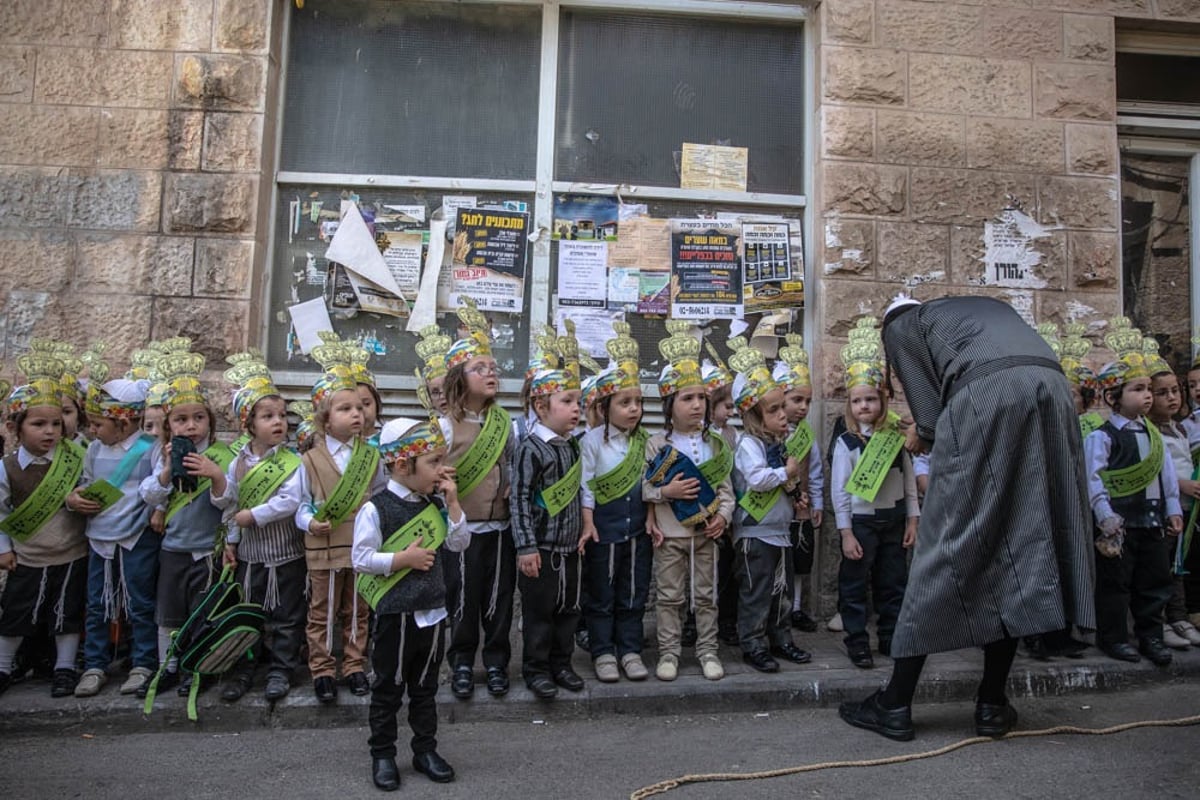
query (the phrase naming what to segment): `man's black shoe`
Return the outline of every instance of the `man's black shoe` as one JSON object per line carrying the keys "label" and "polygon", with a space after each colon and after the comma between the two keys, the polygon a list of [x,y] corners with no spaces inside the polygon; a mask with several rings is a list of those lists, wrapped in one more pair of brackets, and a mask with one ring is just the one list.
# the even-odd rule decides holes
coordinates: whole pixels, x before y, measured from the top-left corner
{"label": "man's black shoe", "polygon": [[1023,641],[1025,645],[1028,655],[1035,660],[1044,661],[1050,661],[1051,653],[1047,645],[1045,636],[1041,635],[1032,635],[1024,637]]}
{"label": "man's black shoe", "polygon": [[510,685],[508,676],[505,670],[499,667],[487,667],[487,689],[490,695],[497,697],[506,695],[509,690]]}
{"label": "man's black shoe", "polygon": [[459,666],[454,669],[451,684],[452,693],[459,699],[468,699],[472,696],[474,689],[474,685],[473,668],[469,666]]}
{"label": "man's black shoe", "polygon": [[778,662],[772,657],[766,649],[743,654],[743,660],[755,669],[761,672],[768,673],[773,673],[778,672],[780,668]]}
{"label": "man's black shoe", "polygon": [[372,763],[372,775],[375,786],[384,791],[394,791],[400,788],[400,778],[394,758],[373,758]]}
{"label": "man's black shoe", "polygon": [[436,751],[431,751],[414,755],[412,761],[413,768],[418,772],[425,775],[435,782],[440,783],[452,782],[456,776],[454,770]]}
{"label": "man's black shoe", "polygon": [[839,708],[839,714],[844,721],[853,726],[869,730],[896,741],[908,741],[914,738],[910,706],[892,710],[886,709],[879,705],[880,692],[877,691],[861,701],[844,701]]}
{"label": "man's black shoe", "polygon": [[564,668],[555,672],[553,676],[554,683],[571,692],[579,692],[584,688],[585,684],[584,680],[570,668]]}
{"label": "man's black shoe", "polygon": [[1012,730],[1016,723],[1018,714],[1008,702],[1002,705],[990,704],[977,701],[975,712],[975,723],[977,736],[1000,737],[1005,735]]}
{"label": "man's black shoe", "polygon": [[[171,689],[179,685],[180,679],[179,671],[165,671],[160,678],[156,690],[156,694],[164,694]],[[153,677],[146,680],[136,692],[137,699],[146,699]]]}

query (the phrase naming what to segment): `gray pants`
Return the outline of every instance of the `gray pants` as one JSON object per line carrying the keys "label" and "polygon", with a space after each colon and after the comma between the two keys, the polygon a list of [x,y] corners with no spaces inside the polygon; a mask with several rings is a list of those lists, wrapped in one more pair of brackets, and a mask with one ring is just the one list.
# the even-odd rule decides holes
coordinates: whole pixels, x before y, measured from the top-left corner
{"label": "gray pants", "polygon": [[742,650],[747,654],[786,644],[792,644],[790,620],[794,588],[794,568],[791,548],[777,547],[758,539],[746,538],[735,543],[735,569],[739,587],[738,620],[738,633]]}

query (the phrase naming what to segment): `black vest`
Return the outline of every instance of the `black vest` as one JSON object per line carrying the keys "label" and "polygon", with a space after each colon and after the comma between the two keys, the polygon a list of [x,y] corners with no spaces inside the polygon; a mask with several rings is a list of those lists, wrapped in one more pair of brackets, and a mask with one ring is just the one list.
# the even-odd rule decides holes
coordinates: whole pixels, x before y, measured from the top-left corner
{"label": "black vest", "polygon": [[[888,520],[905,519],[907,515],[907,500],[902,496],[892,508],[876,508],[874,518]],[[842,443],[852,452],[858,452],[860,459],[866,445],[861,438],[849,431],[845,431],[840,436]],[[903,447],[898,453],[888,472],[897,471],[903,474]],[[860,517],[864,515],[854,515]]]}
{"label": "black vest", "polygon": [[[412,570],[386,593],[375,610],[377,614],[390,614],[407,613],[444,607],[446,602],[446,590],[441,560],[441,547],[435,553],[434,563],[428,571]],[[431,501],[440,508],[444,507],[439,499],[403,500],[387,489],[370,498],[379,514],[382,537],[385,541],[400,528],[423,511]]]}
{"label": "black vest", "polygon": [[[1159,529],[1163,527],[1165,503],[1163,499],[1147,499],[1145,489],[1137,493],[1120,498],[1109,497],[1110,505],[1115,513],[1122,517],[1127,528],[1133,527]],[[1139,463],[1142,459],[1138,446],[1137,435],[1129,426],[1117,429],[1110,421],[1106,421],[1100,428],[1109,436],[1111,444],[1108,462],[1106,469],[1111,470],[1126,468]],[[1165,497],[1162,482],[1161,463],[1157,477],[1160,498]],[[1164,459],[1168,457],[1164,449]]]}

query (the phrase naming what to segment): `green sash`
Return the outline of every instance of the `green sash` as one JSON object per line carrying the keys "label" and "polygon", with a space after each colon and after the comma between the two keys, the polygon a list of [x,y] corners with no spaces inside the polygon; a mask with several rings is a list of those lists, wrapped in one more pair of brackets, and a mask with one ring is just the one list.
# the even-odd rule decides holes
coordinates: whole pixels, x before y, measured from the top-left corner
{"label": "green sash", "polygon": [[[380,552],[394,553],[403,551],[419,538],[422,542],[422,547],[429,549],[436,549],[442,545],[448,532],[448,525],[445,515],[435,504],[430,503],[420,513],[392,534],[379,548]],[[374,610],[384,595],[410,572],[412,568],[405,568],[386,576],[367,574],[359,574],[356,578],[356,590]]]}
{"label": "green sash", "polygon": [[46,474],[31,494],[10,514],[0,522],[0,531],[19,543],[24,543],[33,537],[41,528],[62,506],[67,496],[76,486],[83,469],[84,451],[80,446],[66,439],[60,439]]}
{"label": "green sash", "polygon": [[236,457],[247,444],[249,444],[252,438],[249,433],[242,433],[230,443],[229,447]]}
{"label": "green sash", "polygon": [[551,516],[557,516],[575,499],[581,486],[582,470],[582,461],[577,458],[566,474],[553,484],[540,492],[537,498],[538,504],[545,508]]}
{"label": "green sash", "polygon": [[470,447],[455,464],[457,486],[460,499],[466,496],[479,485],[499,460],[502,455],[511,431],[511,420],[507,412],[497,404],[493,404],[489,409],[480,433]]}
{"label": "green sash", "polygon": [[[175,514],[205,492],[211,489],[212,481],[208,478],[202,478],[197,484],[196,490],[189,492],[173,492],[167,506],[165,522],[169,523]],[[235,456],[234,452],[226,445],[220,442],[214,442],[201,454],[213,461],[222,471],[226,471]]]}
{"label": "green sash", "polygon": [[785,444],[785,449],[788,455],[798,461],[804,460],[808,455],[813,443],[813,432],[806,420],[801,420],[796,429],[788,438]]}
{"label": "green sash", "polygon": [[783,486],[778,486],[768,491],[748,491],[739,498],[738,504],[756,523],[761,521],[776,503],[783,492]]}
{"label": "green sash", "polygon": [[379,451],[360,438],[356,438],[350,459],[346,467],[330,495],[312,518],[317,522],[328,521],[334,529],[342,524],[359,506],[376,473],[380,455]]}
{"label": "green sash", "polygon": [[1100,471],[1099,476],[1110,498],[1121,498],[1141,492],[1158,476],[1163,466],[1164,446],[1161,434],[1154,425],[1143,421],[1150,439],[1150,451],[1146,458],[1134,465],[1120,469]]}
{"label": "green sash", "polygon": [[1095,412],[1090,412],[1080,416],[1079,419],[1080,428],[1082,437],[1085,438],[1104,424],[1104,420],[1102,416]]}
{"label": "green sash", "polygon": [[[1189,552],[1200,506],[1200,501],[1193,500],[1191,510],[1184,530],[1177,547],[1173,568],[1173,574],[1180,576],[1189,574],[1189,570],[1185,568],[1184,563]],[[1200,480],[1200,465],[1193,469],[1191,478],[1193,481]]]}
{"label": "green sash", "polygon": [[711,458],[696,467],[704,479],[714,491],[731,475],[734,464],[734,454],[733,450],[723,436],[709,431],[709,441],[713,454]]}
{"label": "green sash", "polygon": [[875,498],[904,443],[905,437],[895,426],[895,419],[891,413],[884,427],[872,434],[847,483],[846,491],[870,503],[874,502]]}
{"label": "green sash", "polygon": [[123,498],[124,494],[120,488],[126,481],[140,460],[155,442],[155,437],[143,433],[126,453],[109,479],[98,479],[80,492],[80,496],[98,503],[102,512]]}
{"label": "green sash", "polygon": [[589,489],[594,493],[596,505],[604,505],[625,496],[640,483],[645,465],[645,447],[648,436],[640,426],[631,438],[627,452],[620,464],[602,475],[594,477],[588,482]]}
{"label": "green sash", "polygon": [[266,502],[274,493],[301,465],[301,458],[295,451],[281,446],[268,458],[261,460],[244,475],[238,486],[239,509],[244,510],[256,507]]}

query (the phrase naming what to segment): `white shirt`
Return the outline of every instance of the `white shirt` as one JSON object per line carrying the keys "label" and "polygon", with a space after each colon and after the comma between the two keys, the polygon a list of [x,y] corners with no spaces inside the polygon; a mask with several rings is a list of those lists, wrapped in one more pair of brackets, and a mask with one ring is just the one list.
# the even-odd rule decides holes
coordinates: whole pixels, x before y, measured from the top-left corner
{"label": "white shirt", "polygon": [[[311,481],[303,465],[297,471],[301,489],[301,502],[295,513],[296,526],[305,533],[309,533],[309,526],[317,510],[313,501]],[[344,473],[353,451],[353,439],[349,442],[342,442],[326,433],[325,438],[326,446],[332,458],[340,473]]]}
{"label": "white shirt", "polygon": [[580,459],[582,463],[582,482],[580,492],[583,508],[595,509],[595,497],[588,484],[595,477],[606,474],[623,463],[629,448],[631,440],[629,434],[611,425],[607,425],[608,441],[605,441],[605,426],[588,430],[583,436],[580,442]]}
{"label": "white shirt", "polygon": [[[213,505],[226,512],[224,519],[228,526],[226,541],[232,543],[240,542],[241,529],[231,522],[239,507],[238,482],[235,477],[239,459],[244,459],[247,474],[260,462],[273,456],[283,444],[272,447],[262,457],[253,453],[248,442],[230,464],[226,472],[226,490],[222,496],[210,495]],[[272,496],[264,503],[249,509],[258,527],[295,515],[303,501],[302,470],[299,466],[284,481]]]}
{"label": "white shirt", "polygon": [[[775,468],[768,466],[765,445],[754,437],[745,435],[740,438],[735,456],[736,467],[745,481],[747,491],[767,492],[777,487],[786,485],[788,478],[786,467]],[[790,535],[762,536],[759,540],[771,546],[791,548]],[[784,498],[781,502],[786,501],[790,506],[791,500]]]}
{"label": "white shirt", "polygon": [[[5,519],[14,509],[9,508],[11,497],[11,485],[2,459],[0,459],[0,520]],[[32,465],[40,465],[52,463],[51,455],[35,456],[23,446],[19,446],[16,456],[19,467],[23,470]],[[11,552],[13,548],[11,538],[7,535],[0,532],[0,554]]]}
{"label": "white shirt", "polygon": [[[468,522],[468,528],[471,533],[491,533],[503,530],[507,524],[503,521],[493,520]],[[447,450],[453,446],[453,426],[449,416],[439,416],[439,423],[446,441]],[[485,416],[468,410],[464,410],[463,421],[476,423],[482,426],[485,421]],[[520,436],[515,420],[511,435],[515,439]]]}
{"label": "white shirt", "polygon": [[[907,518],[912,518],[920,516],[915,474],[910,455],[901,450],[902,468],[899,476],[890,467],[873,503],[851,494],[845,490],[850,477],[864,449],[850,450],[839,435],[834,448],[831,471],[832,475],[831,493],[838,530],[851,529],[853,515],[873,515],[876,509],[893,508],[901,499],[905,501]],[[864,436],[872,434],[870,426],[859,426]]]}
{"label": "white shirt", "polygon": [[[1097,429],[1084,440],[1084,449],[1089,499],[1097,524],[1115,515],[1107,492],[1100,477],[1100,472],[1108,469],[1112,440],[1107,432]],[[1172,459],[1164,452],[1163,464],[1159,480],[1152,480],[1145,490],[1146,500],[1165,499],[1166,516],[1182,516],[1178,480]],[[1143,459],[1147,457],[1150,450],[1149,435],[1146,431],[1144,418],[1134,421],[1114,412],[1109,421],[1119,431],[1130,425],[1136,434],[1139,456]]]}

